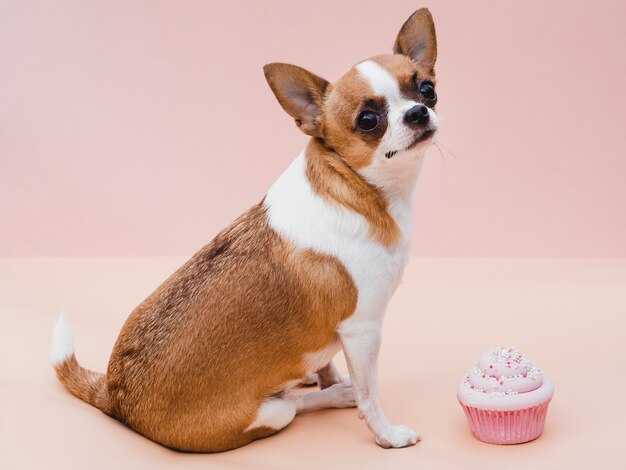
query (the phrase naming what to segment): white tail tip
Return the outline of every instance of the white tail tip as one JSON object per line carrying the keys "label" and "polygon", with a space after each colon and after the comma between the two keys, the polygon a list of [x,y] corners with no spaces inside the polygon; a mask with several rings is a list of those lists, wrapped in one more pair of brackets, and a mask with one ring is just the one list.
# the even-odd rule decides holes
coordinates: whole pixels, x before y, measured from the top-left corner
{"label": "white tail tip", "polygon": [[73,338],[69,323],[64,313],[61,313],[55,324],[53,329],[51,350],[50,353],[50,358],[54,366],[60,364],[68,358],[73,355],[74,351]]}

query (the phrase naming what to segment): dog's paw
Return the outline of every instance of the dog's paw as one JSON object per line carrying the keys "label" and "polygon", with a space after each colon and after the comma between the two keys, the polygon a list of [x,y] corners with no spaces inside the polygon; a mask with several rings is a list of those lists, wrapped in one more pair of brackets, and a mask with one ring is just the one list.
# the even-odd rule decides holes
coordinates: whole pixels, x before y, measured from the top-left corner
{"label": "dog's paw", "polygon": [[351,384],[349,380],[347,382],[343,382],[332,385],[327,390],[331,392],[335,395],[333,402],[336,408],[349,408],[357,406],[355,397],[353,389]]}
{"label": "dog's paw", "polygon": [[330,375],[326,374],[318,374],[318,382],[321,390],[322,389],[328,388],[336,384],[346,383],[350,384],[350,380],[348,376],[344,376],[339,374]]}
{"label": "dog's paw", "polygon": [[376,443],[383,448],[400,448],[415,445],[421,438],[415,430],[403,425],[392,425],[380,435],[376,437]]}
{"label": "dog's paw", "polygon": [[340,374],[335,367],[331,361],[326,366],[321,369],[317,371],[318,381],[321,389],[329,388],[331,386],[338,383],[345,382],[345,377]]}
{"label": "dog's paw", "polygon": [[336,384],[340,385],[344,385],[350,387],[352,386],[350,377],[346,375],[338,375]]}
{"label": "dog's paw", "polygon": [[313,373],[307,373],[303,378],[300,383],[300,386],[314,386],[318,384],[318,379],[317,374]]}

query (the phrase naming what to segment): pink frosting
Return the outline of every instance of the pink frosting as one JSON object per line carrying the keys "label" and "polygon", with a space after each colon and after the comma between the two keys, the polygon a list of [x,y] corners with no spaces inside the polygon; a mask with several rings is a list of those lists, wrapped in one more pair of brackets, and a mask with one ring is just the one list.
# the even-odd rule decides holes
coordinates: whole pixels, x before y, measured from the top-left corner
{"label": "pink frosting", "polygon": [[538,368],[524,355],[512,347],[491,348],[481,355],[477,365],[471,369],[463,378],[459,387],[458,399],[467,405],[485,409],[504,410],[518,409],[537,405],[550,399],[553,393],[553,384],[544,377],[542,371]]}

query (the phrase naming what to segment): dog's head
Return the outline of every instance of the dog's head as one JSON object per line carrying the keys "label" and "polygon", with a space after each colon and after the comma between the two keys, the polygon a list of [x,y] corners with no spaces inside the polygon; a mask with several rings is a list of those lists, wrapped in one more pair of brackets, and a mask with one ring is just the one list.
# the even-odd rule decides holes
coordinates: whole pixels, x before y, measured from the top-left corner
{"label": "dog's head", "polygon": [[415,162],[429,145],[433,143],[439,124],[434,108],[437,102],[434,67],[437,53],[435,29],[431,14],[427,9],[419,9],[405,22],[398,34],[392,54],[375,56],[357,64],[335,83],[331,84],[324,79],[294,65],[276,63],[265,65],[264,72],[269,84],[284,110],[294,118],[297,125],[304,133],[320,139],[343,158],[352,168],[362,174],[371,174],[372,169],[398,167],[403,162]]}

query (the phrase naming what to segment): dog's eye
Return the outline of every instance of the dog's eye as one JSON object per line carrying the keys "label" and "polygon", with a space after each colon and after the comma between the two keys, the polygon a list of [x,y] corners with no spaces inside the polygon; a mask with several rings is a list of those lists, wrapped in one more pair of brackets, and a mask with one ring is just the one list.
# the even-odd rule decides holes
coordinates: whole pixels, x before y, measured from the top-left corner
{"label": "dog's eye", "polygon": [[379,122],[379,116],[375,113],[371,111],[364,111],[359,114],[357,120],[357,124],[358,128],[364,131],[370,131],[374,129],[378,126]]}
{"label": "dog's eye", "polygon": [[431,81],[423,81],[419,86],[419,90],[421,94],[425,99],[429,101],[433,101],[436,100],[437,96],[435,92],[434,85]]}

